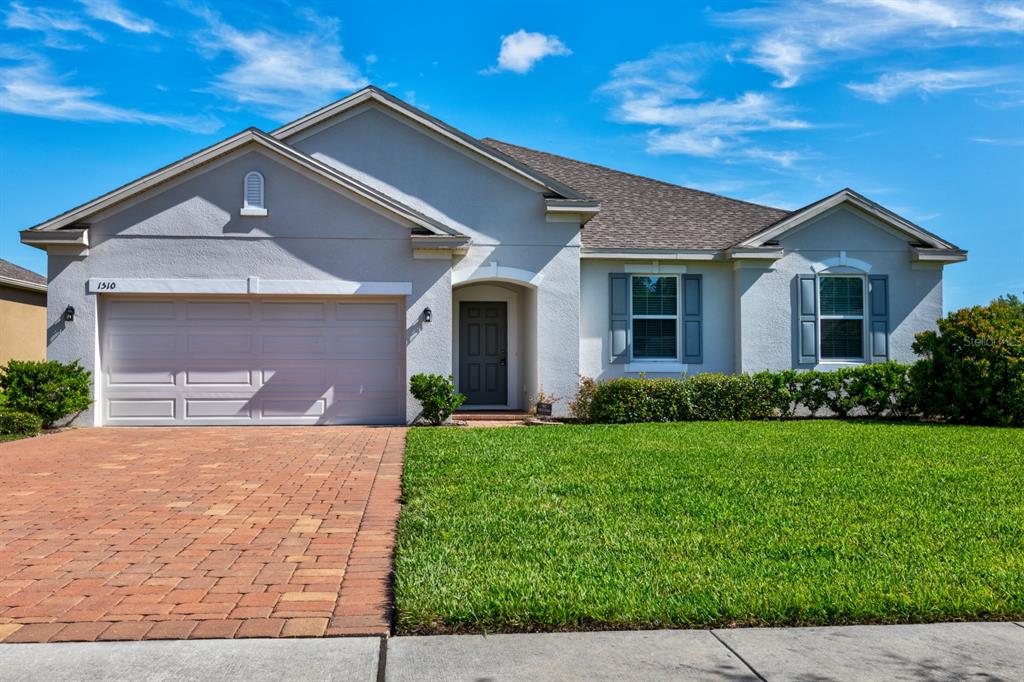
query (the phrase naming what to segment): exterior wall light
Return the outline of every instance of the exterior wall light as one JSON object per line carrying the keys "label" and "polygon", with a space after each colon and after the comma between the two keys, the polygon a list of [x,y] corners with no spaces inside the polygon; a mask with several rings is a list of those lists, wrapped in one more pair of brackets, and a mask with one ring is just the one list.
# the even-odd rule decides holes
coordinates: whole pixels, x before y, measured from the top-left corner
{"label": "exterior wall light", "polygon": [[73,322],[75,314],[75,308],[69,304],[64,311],[62,315],[62,319],[66,322]]}
{"label": "exterior wall light", "polygon": [[423,318],[425,323],[430,323],[432,320],[432,312],[431,308],[427,307],[423,313]]}

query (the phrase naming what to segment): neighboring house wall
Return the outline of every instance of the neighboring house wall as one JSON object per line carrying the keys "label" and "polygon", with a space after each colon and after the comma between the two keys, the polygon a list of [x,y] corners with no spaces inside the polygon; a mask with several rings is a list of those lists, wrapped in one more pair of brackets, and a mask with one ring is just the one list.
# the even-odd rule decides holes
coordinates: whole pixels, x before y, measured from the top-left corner
{"label": "neighboring house wall", "polygon": [[524,334],[534,342],[521,348],[523,398],[531,401],[540,390],[563,399],[554,408],[565,414],[566,402],[575,395],[579,362],[580,298],[579,227],[578,222],[546,222],[543,192],[474,155],[375,105],[368,105],[328,126],[316,127],[286,140],[290,144],[357,177],[362,173],[388,185],[389,193],[430,216],[440,216],[473,239],[468,254],[455,260],[453,276],[485,275],[491,264],[536,273],[539,286],[522,299]]}
{"label": "neighboring house wall", "polygon": [[[627,267],[637,274],[652,262],[585,259],[581,265],[581,296],[582,302],[580,375],[605,380],[622,376],[639,376],[639,373],[626,373],[627,365],[611,363],[609,327],[609,273],[626,273]],[[688,373],[734,371],[733,290],[732,263],[699,261],[661,261],[662,265],[670,267],[685,266],[685,274],[702,275],[703,308],[703,363],[688,365]],[[659,373],[645,372],[648,376],[678,376],[678,372]]]}
{"label": "neighboring house wall", "polygon": [[[90,231],[90,253],[85,257],[50,255],[49,321],[53,328],[49,356],[64,361],[80,359],[89,370],[97,369],[97,295],[86,293],[84,283],[90,278],[250,278],[312,280],[411,281],[413,294],[406,299],[406,375],[422,372],[451,373],[451,262],[413,259],[408,228],[262,153],[244,151],[165,190],[148,193],[141,200],[93,219]],[[254,168],[265,175],[267,218],[240,217],[243,175]],[[60,323],[61,314],[69,303],[77,309],[74,322]],[[419,412],[419,404],[409,396],[406,415],[411,419]],[[425,325],[420,317],[425,307],[432,308],[433,322]],[[78,423],[92,424],[92,415],[82,415]]]}
{"label": "neighboring house wall", "polygon": [[[747,372],[794,367],[810,370],[814,364],[799,364],[797,354],[796,326],[793,315],[797,294],[796,281],[798,276],[814,274],[814,265],[840,256],[840,250],[845,251],[848,259],[856,259],[871,264],[871,275],[887,275],[889,279],[889,351],[891,359],[911,363],[915,358],[911,348],[916,332],[935,328],[936,322],[942,315],[942,267],[934,264],[912,264],[907,241],[865,214],[850,208],[838,207],[779,239],[785,253],[783,258],[766,267],[746,266],[737,269],[734,274],[738,309],[737,318],[737,371]],[[835,363],[825,363],[822,368],[835,367]]]}
{"label": "neighboring house wall", "polygon": [[46,360],[46,293],[0,285],[0,365],[5,364],[11,359],[24,360]]}

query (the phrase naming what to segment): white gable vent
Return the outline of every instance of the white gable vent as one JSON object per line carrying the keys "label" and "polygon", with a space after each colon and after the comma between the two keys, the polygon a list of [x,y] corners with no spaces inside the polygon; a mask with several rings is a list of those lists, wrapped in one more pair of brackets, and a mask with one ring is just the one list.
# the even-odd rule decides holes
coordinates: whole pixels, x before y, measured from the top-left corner
{"label": "white gable vent", "polygon": [[243,206],[240,212],[242,216],[267,216],[267,210],[265,205],[264,184],[264,179],[261,173],[257,171],[251,171],[246,174],[244,179],[243,202]]}

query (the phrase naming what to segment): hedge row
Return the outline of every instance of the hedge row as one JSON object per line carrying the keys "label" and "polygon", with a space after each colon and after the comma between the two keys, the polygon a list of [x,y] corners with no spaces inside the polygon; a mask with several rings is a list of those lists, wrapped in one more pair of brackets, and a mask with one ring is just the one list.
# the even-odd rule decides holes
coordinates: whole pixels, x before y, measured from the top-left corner
{"label": "hedge row", "polygon": [[888,362],[825,372],[792,370],[741,375],[704,373],[681,379],[624,378],[598,383],[588,380],[582,381],[579,396],[570,404],[574,416],[582,421],[606,423],[738,420],[754,420],[795,416],[798,411],[816,415],[826,411],[838,417],[846,417],[855,411],[874,417],[904,417],[913,414],[915,402],[909,376],[910,365]]}

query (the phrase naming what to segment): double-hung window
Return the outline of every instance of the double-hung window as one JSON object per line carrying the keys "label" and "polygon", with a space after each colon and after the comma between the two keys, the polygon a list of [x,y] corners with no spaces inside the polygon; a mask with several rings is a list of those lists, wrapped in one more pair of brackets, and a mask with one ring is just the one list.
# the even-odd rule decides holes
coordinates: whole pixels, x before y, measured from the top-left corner
{"label": "double-hung window", "polygon": [[633,275],[631,279],[631,306],[632,358],[636,360],[679,360],[679,278],[675,275],[661,276]]}
{"label": "double-hung window", "polygon": [[820,358],[824,361],[864,360],[865,343],[865,278],[858,275],[821,275],[818,279],[820,342]]}

